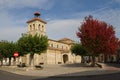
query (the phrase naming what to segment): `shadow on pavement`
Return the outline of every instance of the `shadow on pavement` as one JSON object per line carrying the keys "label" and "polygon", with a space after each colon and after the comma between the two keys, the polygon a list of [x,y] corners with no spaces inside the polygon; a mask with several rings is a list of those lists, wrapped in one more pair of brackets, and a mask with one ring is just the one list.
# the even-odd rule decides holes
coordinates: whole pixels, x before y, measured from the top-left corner
{"label": "shadow on pavement", "polygon": [[[120,80],[120,72],[116,70],[115,74],[114,71],[112,73],[111,70],[95,70],[93,71],[86,71],[74,73],[64,74],[55,76],[47,77],[49,78],[38,79],[40,78],[36,79],[32,79],[35,80]],[[88,68],[91,66],[84,64],[67,64],[65,65],[61,65],[64,67],[88,67]],[[105,64],[109,66],[120,67],[120,65],[118,64],[113,64],[115,63],[111,64],[112,63],[108,64]],[[102,73],[99,75],[97,74]]]}
{"label": "shadow on pavement", "polygon": [[[12,73],[6,71],[0,70],[0,80],[30,80],[38,78],[38,77],[30,76],[20,75]],[[40,79],[41,78],[39,78],[39,79]]]}
{"label": "shadow on pavement", "polygon": [[91,66],[84,63],[76,63],[74,64],[69,64],[61,65],[64,67],[91,67]]}
{"label": "shadow on pavement", "polygon": [[117,68],[120,68],[120,64],[118,63],[104,63],[108,66],[115,67]]}
{"label": "shadow on pavement", "polygon": [[[120,80],[120,73],[114,73],[110,74],[98,75],[91,75],[77,76],[60,76],[62,75],[54,76],[46,78],[38,79],[40,78],[36,79],[31,79],[34,80]],[[64,75],[68,75],[70,74],[66,74]],[[74,74],[75,74],[75,73],[74,72]],[[77,73],[76,72],[76,74],[77,74]]]}

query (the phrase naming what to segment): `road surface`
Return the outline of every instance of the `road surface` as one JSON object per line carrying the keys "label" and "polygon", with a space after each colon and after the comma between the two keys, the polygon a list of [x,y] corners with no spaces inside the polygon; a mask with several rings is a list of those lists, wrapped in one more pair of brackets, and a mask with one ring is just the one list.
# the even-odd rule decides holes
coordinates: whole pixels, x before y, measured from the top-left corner
{"label": "road surface", "polygon": [[[61,77],[61,75],[50,77],[45,78],[41,77],[37,77],[33,76],[35,77],[31,76],[27,76],[19,75],[12,73],[4,71],[1,71],[0,69],[0,80],[120,80],[120,73],[107,74],[101,75],[95,75],[87,76],[89,75],[84,76],[86,75],[82,76],[66,76],[62,75]],[[70,74],[65,74],[68,75]],[[84,73],[86,73],[85,71]]]}

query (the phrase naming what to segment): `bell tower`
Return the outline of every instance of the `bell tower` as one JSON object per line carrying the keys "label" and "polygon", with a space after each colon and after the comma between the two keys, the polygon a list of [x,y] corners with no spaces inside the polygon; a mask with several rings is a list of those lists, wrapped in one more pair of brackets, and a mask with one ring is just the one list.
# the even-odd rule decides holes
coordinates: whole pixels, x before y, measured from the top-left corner
{"label": "bell tower", "polygon": [[28,26],[27,30],[27,34],[30,34],[34,36],[35,34],[42,35],[46,35],[46,22],[40,18],[40,12],[35,12],[34,14],[34,18],[30,20],[27,21]]}

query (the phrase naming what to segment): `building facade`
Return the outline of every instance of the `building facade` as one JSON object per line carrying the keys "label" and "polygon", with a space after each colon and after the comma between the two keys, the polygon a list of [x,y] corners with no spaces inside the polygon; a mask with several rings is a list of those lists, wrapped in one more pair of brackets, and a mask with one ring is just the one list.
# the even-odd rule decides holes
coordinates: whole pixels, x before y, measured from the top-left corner
{"label": "building facade", "polygon": [[[64,39],[57,40],[49,39],[48,44],[49,42],[49,46],[45,53],[43,53],[40,55],[36,54],[34,55],[34,59],[33,61],[34,65],[43,64],[58,64],[73,63],[79,63],[81,62],[81,58],[80,56],[76,56],[73,54],[72,54],[70,50],[71,46],[74,42],[73,40],[66,38],[62,38]],[[27,34],[30,34],[34,36],[35,34],[42,35],[46,35],[47,37],[46,32],[46,23],[47,25],[46,21],[45,21],[40,18],[40,14],[39,12],[35,12],[34,14],[34,18],[30,20],[27,21],[28,26],[27,27]],[[31,55],[27,54],[29,55],[25,55],[24,57],[21,57],[20,62],[22,62],[28,64],[29,64],[30,57],[29,56]]]}

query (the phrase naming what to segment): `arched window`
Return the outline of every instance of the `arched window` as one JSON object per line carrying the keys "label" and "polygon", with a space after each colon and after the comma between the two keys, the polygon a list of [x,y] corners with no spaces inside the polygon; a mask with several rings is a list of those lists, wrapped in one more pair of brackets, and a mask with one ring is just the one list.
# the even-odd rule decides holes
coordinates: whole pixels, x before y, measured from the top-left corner
{"label": "arched window", "polygon": [[35,24],[33,24],[33,30],[35,30]]}
{"label": "arched window", "polygon": [[30,24],[30,30],[32,30],[32,26]]}
{"label": "arched window", "polygon": [[42,31],[44,31],[44,26],[42,24]]}
{"label": "arched window", "polygon": [[40,30],[40,23],[38,26],[38,30]]}
{"label": "arched window", "polygon": [[50,47],[53,47],[53,44],[50,44]]}

